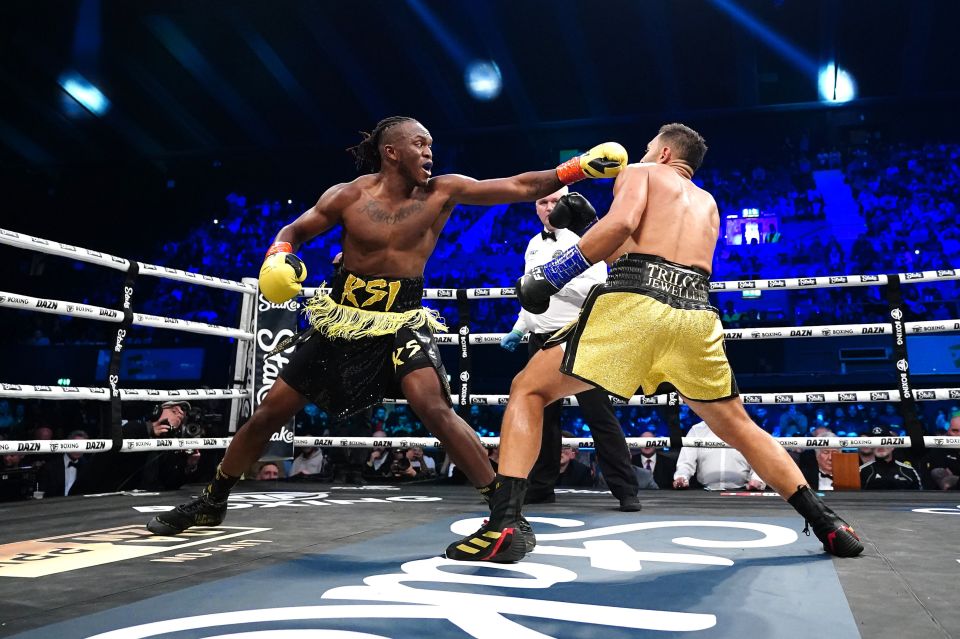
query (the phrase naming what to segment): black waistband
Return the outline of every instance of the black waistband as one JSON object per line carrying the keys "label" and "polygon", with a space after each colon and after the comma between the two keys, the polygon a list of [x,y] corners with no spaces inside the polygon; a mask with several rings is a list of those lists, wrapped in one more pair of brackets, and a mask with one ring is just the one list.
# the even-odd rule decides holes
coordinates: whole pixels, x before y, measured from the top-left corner
{"label": "black waistband", "polygon": [[672,306],[692,308],[711,308],[709,302],[709,274],[701,268],[675,263],[658,256],[638,253],[630,253],[622,256],[611,265],[606,285],[609,288],[632,290],[650,295]]}
{"label": "black waistband", "polygon": [[332,279],[330,298],[338,304],[370,311],[389,312],[403,312],[421,307],[424,281],[422,277],[410,278],[401,278],[353,273],[341,268]]}

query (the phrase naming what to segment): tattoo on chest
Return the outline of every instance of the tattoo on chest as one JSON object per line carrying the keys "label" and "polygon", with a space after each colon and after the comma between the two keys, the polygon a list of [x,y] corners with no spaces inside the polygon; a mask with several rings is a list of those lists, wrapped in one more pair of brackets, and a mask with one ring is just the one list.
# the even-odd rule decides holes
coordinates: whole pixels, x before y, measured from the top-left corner
{"label": "tattoo on chest", "polygon": [[382,208],[374,201],[370,201],[364,206],[364,210],[369,218],[374,222],[392,225],[397,224],[410,217],[420,212],[423,208],[423,203],[418,201],[413,202],[400,208],[394,212],[387,211]]}

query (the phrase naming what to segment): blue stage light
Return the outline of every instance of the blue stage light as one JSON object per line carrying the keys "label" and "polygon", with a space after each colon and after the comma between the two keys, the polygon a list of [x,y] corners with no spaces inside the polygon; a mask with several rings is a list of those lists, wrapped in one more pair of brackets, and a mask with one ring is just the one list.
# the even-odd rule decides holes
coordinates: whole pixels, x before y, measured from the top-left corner
{"label": "blue stage light", "polygon": [[90,83],[76,72],[67,72],[60,76],[59,83],[63,90],[92,114],[98,116],[104,115],[110,109],[110,102],[106,97],[97,87]]}
{"label": "blue stage light", "polygon": [[465,82],[470,93],[475,99],[486,101],[495,99],[500,93],[502,86],[501,72],[494,61],[475,61],[468,66],[465,73]]}
{"label": "blue stage light", "polygon": [[845,69],[838,67],[834,62],[820,68],[818,84],[821,101],[836,103],[844,103],[856,98],[856,85],[852,76]]}

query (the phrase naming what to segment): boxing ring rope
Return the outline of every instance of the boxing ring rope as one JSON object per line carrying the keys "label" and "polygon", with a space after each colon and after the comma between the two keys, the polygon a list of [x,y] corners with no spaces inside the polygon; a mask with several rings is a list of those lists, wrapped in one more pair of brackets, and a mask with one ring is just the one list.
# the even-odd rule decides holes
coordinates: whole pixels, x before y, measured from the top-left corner
{"label": "boxing ring rope", "polygon": [[[439,440],[431,437],[293,437],[293,444],[297,447],[342,448],[408,448],[416,445],[425,448],[444,448]],[[773,439],[785,448],[809,449],[824,448],[846,449],[864,447],[906,448],[914,445],[909,436],[887,437],[781,437]],[[0,441],[0,454],[19,453],[39,454],[68,452],[103,453],[113,450],[112,441],[105,439],[71,439],[67,440],[40,440]],[[233,437],[123,439],[119,452],[135,452],[177,450],[221,449],[228,447]],[[646,438],[627,437],[625,441],[630,449],[653,448],[667,448],[673,445],[669,437]],[[681,437],[683,447],[710,448],[732,448],[718,438]],[[923,436],[927,448],[960,448],[960,437],[938,436]],[[589,438],[562,438],[562,444],[585,449],[594,449],[594,440]],[[487,448],[499,446],[499,437],[481,437],[480,442]]]}
{"label": "boxing ring rope", "polygon": [[[125,312],[92,305],[40,298],[0,291],[0,306],[117,323],[126,321],[134,325],[158,327],[238,339],[237,369],[249,370],[254,351],[247,346],[255,336],[250,331],[256,311],[252,301],[257,289],[255,280],[234,281],[129,260],[0,228],[0,243],[97,264],[118,270],[151,275],[245,294],[240,328],[236,329],[178,319],[131,313],[129,303],[132,289],[125,289]],[[0,396],[69,400],[131,401],[202,400],[233,399],[236,418],[236,402],[250,400],[253,388],[164,390],[104,388],[41,386],[7,383],[0,385]],[[893,323],[728,329],[723,331],[728,340],[780,339],[874,335],[893,335],[902,347],[902,335],[960,331],[960,320],[901,322],[902,313],[892,309]],[[954,269],[883,275],[828,276],[711,282],[711,292],[733,292],[747,290],[799,290],[830,287],[885,286],[960,279],[960,272]],[[760,404],[930,401],[960,399],[960,388],[910,389],[904,381],[904,388],[864,391],[742,394],[744,404]],[[108,450],[166,450],[226,447],[231,438],[121,440],[115,427],[114,440],[84,440],[91,443],[90,453]],[[875,438],[776,438],[779,443],[789,447],[912,446],[921,437]],[[435,438],[293,438],[298,446],[369,447],[375,445],[406,447],[411,445],[440,446]],[[458,289],[424,289],[424,299],[456,301],[469,319],[467,300],[516,298],[513,287]],[[462,361],[469,367],[469,346],[498,344],[505,333],[470,333],[469,323],[462,321],[456,334],[437,334],[436,339],[439,345],[460,345]],[[627,438],[631,448],[683,445],[699,447],[726,447],[720,440],[676,437],[647,439]],[[504,405],[509,396],[472,394],[469,390],[469,370],[461,370],[460,405]],[[31,452],[66,450],[78,440],[0,441],[0,451],[23,445]],[[650,396],[634,396],[628,401],[611,398],[617,405],[676,406],[683,401],[673,393]],[[932,447],[960,447],[960,438],[922,436],[923,444]],[[590,439],[564,439],[564,443],[593,446]],[[303,289],[302,296],[328,293],[329,289]],[[908,367],[905,356],[897,364],[905,380]],[[496,446],[500,438],[480,438],[486,446]],[[115,355],[122,351],[122,329],[119,330]],[[565,406],[578,405],[575,396],[563,399]],[[407,403],[402,400],[388,399],[384,403]]]}

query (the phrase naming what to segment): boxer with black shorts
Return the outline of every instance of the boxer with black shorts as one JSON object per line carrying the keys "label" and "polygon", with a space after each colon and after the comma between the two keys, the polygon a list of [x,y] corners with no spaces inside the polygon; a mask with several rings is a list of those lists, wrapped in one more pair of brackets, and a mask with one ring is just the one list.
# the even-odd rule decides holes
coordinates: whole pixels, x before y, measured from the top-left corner
{"label": "boxer with black shorts", "polygon": [[281,303],[299,294],[307,267],[294,253],[295,248],[339,224],[343,226],[343,260],[329,296],[314,297],[306,306],[311,332],[249,420],[237,431],[214,477],[198,499],[155,517],[146,527],[155,534],[174,535],[193,525],[218,525],[224,519],[229,492],[244,471],[258,458],[270,437],[311,400],[340,419],[377,404],[398,389],[428,429],[441,441],[450,457],[484,496],[491,490],[494,473],[476,433],[452,410],[449,388],[432,333],[444,329],[441,318],[421,305],[424,266],[456,204],[488,205],[535,200],[569,183],[588,177],[614,177],[626,162],[626,151],[617,143],[604,143],[552,170],[523,173],[512,177],[479,181],[460,175],[433,176],[432,136],[418,121],[407,117],[392,117],[381,121],[352,151],[359,165],[366,166],[372,173],[330,188],[311,209],[279,231],[260,272],[260,291],[270,302]]}
{"label": "boxer with black shorts", "polygon": [[561,256],[521,277],[517,291],[522,307],[538,313],[565,284],[601,259],[611,264],[607,282],[591,291],[579,318],[556,334],[513,381],[502,427],[498,477],[490,499],[491,517],[478,532],[448,546],[446,555],[452,559],[511,562],[524,557],[530,534],[517,530],[528,475],[537,456],[544,405],[597,386],[624,399],[636,393],[653,394],[660,385],[676,388],[687,403],[721,439],[741,452],[762,479],[775,488],[807,521],[827,552],[839,556],[856,556],[864,547],[851,527],[819,499],[785,449],[750,419],[743,407],[726,355],[719,312],[708,303],[709,275],[719,231],[719,212],[713,197],[691,181],[707,150],[702,136],[682,124],[669,124],[649,143],[643,163],[627,166],[618,176],[609,213]]}

